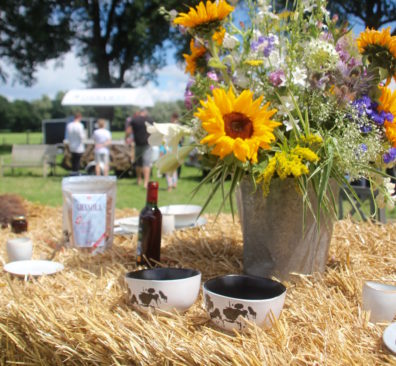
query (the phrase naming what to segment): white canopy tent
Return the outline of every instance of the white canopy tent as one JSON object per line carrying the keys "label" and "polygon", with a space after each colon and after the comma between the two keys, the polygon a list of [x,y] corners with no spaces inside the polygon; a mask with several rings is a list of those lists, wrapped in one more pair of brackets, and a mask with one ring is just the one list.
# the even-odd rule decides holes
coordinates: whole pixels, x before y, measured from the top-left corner
{"label": "white canopy tent", "polygon": [[67,106],[127,106],[150,107],[154,106],[154,102],[151,96],[145,88],[104,88],[102,89],[76,89],[68,91],[62,99],[62,105]]}

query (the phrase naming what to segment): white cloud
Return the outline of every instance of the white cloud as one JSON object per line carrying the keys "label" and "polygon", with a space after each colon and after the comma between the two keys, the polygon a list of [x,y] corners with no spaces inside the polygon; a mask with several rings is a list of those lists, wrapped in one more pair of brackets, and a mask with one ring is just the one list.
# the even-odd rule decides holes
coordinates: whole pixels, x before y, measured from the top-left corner
{"label": "white cloud", "polygon": [[[83,81],[85,75],[83,67],[79,66],[79,61],[73,53],[68,53],[64,58],[62,64],[57,66],[57,61],[49,61],[44,67],[40,67],[36,73],[37,82],[32,87],[28,87],[18,84],[12,85],[10,81],[5,85],[0,85],[0,94],[6,97],[10,100],[20,99],[29,100],[40,99],[43,94],[47,95],[53,99],[58,91],[67,91],[71,89],[78,89],[85,88]],[[152,82],[148,83],[146,87],[153,97],[154,101],[172,101],[183,98],[184,91],[188,78],[184,73],[182,66],[178,66],[174,64],[163,67],[158,72],[158,85]],[[13,71],[12,68],[2,65],[8,74],[12,75]]]}
{"label": "white cloud", "polygon": [[[0,94],[11,100],[19,99],[32,100],[41,98],[42,95],[47,95],[51,98],[55,97],[55,96],[58,91],[66,91],[70,89],[84,87],[83,81],[84,73],[77,60],[72,53],[67,53],[63,59],[61,64],[57,61],[48,61],[45,66],[39,68],[35,75],[37,81],[32,87],[28,87],[18,84],[13,85],[9,82],[1,87]],[[13,69],[5,67],[6,70],[12,77]]]}

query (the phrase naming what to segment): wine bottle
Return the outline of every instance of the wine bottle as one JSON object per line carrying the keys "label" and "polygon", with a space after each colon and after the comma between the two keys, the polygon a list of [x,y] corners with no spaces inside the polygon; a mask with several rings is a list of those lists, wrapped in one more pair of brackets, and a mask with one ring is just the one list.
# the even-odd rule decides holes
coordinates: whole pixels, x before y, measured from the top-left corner
{"label": "wine bottle", "polygon": [[137,244],[137,260],[136,258],[137,265],[142,265],[155,266],[155,261],[160,262],[161,233],[162,223],[162,215],[157,206],[158,196],[158,182],[148,182],[146,205],[141,211],[139,217],[138,241]]}

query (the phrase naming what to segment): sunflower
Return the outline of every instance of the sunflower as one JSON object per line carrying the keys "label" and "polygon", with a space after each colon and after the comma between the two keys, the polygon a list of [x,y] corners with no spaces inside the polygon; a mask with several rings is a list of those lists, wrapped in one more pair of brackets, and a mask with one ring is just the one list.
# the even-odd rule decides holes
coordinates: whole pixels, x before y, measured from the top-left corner
{"label": "sunflower", "polygon": [[200,141],[201,144],[215,145],[210,154],[219,156],[222,159],[229,154],[233,153],[236,158],[245,163],[247,159],[253,163],[257,163],[257,153],[259,148],[270,149],[270,143],[276,140],[272,130],[281,124],[270,119],[277,111],[274,109],[268,111],[269,102],[261,108],[262,96],[253,101],[253,93],[249,90],[244,90],[237,98],[231,88],[228,92],[222,89],[213,89],[213,97],[209,96],[207,101],[200,101],[203,108],[199,108],[195,114],[202,122],[202,126],[209,134]]}
{"label": "sunflower", "polygon": [[384,87],[380,87],[381,93],[379,100],[378,111],[381,112],[383,111],[391,115],[385,119],[384,125],[386,133],[387,138],[392,143],[392,147],[396,147],[396,91],[392,91],[388,88]]}
{"label": "sunflower", "polygon": [[205,55],[207,51],[205,47],[204,46],[200,46],[196,47],[195,44],[194,40],[192,39],[190,43],[191,54],[183,54],[183,58],[184,57],[186,61],[186,65],[185,72],[189,72],[192,76],[194,75],[197,68],[200,69],[202,68],[201,61],[203,60],[203,56]]}
{"label": "sunflower", "polygon": [[230,14],[234,9],[233,7],[228,4],[225,0],[220,0],[215,2],[207,1],[206,5],[201,1],[196,7],[196,9],[190,7],[188,13],[180,13],[179,16],[174,19],[174,23],[188,28],[195,28],[201,26],[206,26],[212,23],[216,23],[214,28],[218,27],[220,22]]}
{"label": "sunflower", "polygon": [[391,35],[389,27],[380,31],[368,28],[363,32],[360,35],[357,40],[358,49],[361,54],[368,56],[369,61],[375,65],[373,66],[379,66],[389,71],[388,84],[392,75],[396,78],[396,37]]}
{"label": "sunflower", "polygon": [[225,34],[225,28],[221,27],[220,30],[216,31],[213,35],[212,38],[216,43],[219,47],[220,46],[222,45]]}

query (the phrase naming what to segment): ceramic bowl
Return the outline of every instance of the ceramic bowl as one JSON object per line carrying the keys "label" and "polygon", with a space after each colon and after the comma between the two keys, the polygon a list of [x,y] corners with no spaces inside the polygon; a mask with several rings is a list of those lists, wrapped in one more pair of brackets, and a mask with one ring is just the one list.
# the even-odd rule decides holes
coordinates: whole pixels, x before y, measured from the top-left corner
{"label": "ceramic bowl", "polygon": [[198,218],[198,216],[202,209],[202,207],[197,205],[170,205],[166,206],[159,207],[162,214],[167,214],[174,215],[175,219],[175,228],[186,227],[195,225]]}
{"label": "ceramic bowl", "polygon": [[143,311],[151,309],[158,309],[166,311],[173,311],[184,312],[193,305],[197,298],[199,293],[201,281],[201,273],[197,270],[192,269],[170,268],[153,268],[127,273],[125,277],[128,288],[129,297],[131,304]]}
{"label": "ceramic bowl", "polygon": [[286,292],[285,286],[279,282],[270,279],[246,275],[226,275],[211,279],[205,282],[203,286],[204,303],[206,309],[210,316],[212,321],[218,326],[226,330],[231,330],[235,329],[241,332],[246,326],[246,319],[264,328],[271,328],[273,317],[279,318],[285,300]]}
{"label": "ceramic bowl", "polygon": [[363,310],[370,311],[370,321],[374,323],[384,321],[392,321],[396,314],[396,286],[389,285],[377,282],[366,281],[363,286],[362,296],[363,300]]}

